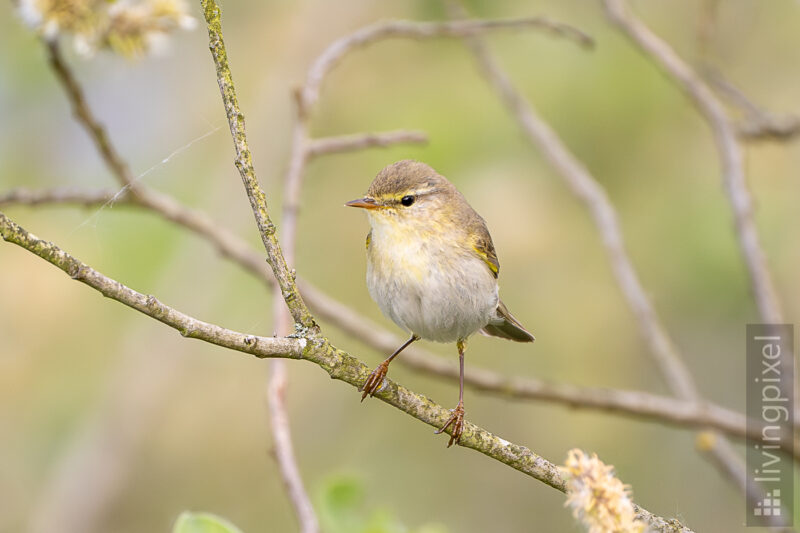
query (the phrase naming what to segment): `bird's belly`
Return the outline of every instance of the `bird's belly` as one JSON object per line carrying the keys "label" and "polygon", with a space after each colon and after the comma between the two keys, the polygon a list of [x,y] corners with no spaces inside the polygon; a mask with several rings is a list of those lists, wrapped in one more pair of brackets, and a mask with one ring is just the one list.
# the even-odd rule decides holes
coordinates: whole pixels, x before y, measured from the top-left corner
{"label": "bird's belly", "polygon": [[435,253],[413,248],[406,248],[387,254],[370,253],[367,269],[367,282],[370,294],[385,314],[402,328],[425,339],[441,342],[453,342],[467,337],[488,324],[490,318],[494,315],[498,301],[497,283],[485,264],[478,258],[470,255],[458,255],[449,260]]}

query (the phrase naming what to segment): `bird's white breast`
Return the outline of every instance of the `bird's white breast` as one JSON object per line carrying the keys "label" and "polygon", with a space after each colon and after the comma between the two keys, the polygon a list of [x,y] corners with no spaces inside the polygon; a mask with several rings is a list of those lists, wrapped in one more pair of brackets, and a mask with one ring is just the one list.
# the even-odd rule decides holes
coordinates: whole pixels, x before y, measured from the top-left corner
{"label": "bird's white breast", "polygon": [[407,225],[400,226],[380,215],[371,215],[370,220],[372,229],[371,240],[367,254],[367,283],[370,294],[385,314],[402,328],[425,339],[441,342],[453,342],[467,337],[486,325],[494,315],[498,302],[498,285],[487,266],[474,252],[454,244],[460,236],[432,232],[421,224],[412,231]]}

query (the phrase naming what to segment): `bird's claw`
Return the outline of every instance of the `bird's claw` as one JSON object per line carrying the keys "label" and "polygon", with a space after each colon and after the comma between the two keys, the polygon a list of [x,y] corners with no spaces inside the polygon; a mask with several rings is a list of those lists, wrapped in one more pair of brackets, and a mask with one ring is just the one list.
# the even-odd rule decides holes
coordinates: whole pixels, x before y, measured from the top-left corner
{"label": "bird's claw", "polygon": [[463,403],[459,402],[455,409],[453,409],[450,417],[444,425],[439,430],[435,431],[436,434],[440,434],[444,432],[452,425],[452,432],[447,447],[451,447],[454,443],[459,444],[461,436],[463,432],[464,418],[465,413]]}
{"label": "bird's claw", "polygon": [[379,391],[383,383],[388,370],[388,364],[382,363],[377,367],[376,367],[359,390],[363,392],[361,400],[362,402],[368,396],[374,396],[375,393]]}

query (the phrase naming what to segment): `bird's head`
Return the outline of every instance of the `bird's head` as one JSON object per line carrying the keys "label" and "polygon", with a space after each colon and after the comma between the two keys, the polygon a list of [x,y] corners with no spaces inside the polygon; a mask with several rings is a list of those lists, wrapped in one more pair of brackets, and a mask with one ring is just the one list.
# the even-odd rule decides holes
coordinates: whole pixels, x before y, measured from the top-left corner
{"label": "bird's head", "polygon": [[440,220],[456,218],[453,212],[459,208],[463,198],[451,183],[429,166],[421,162],[410,160],[403,160],[388,166],[380,171],[369,187],[364,197],[348,202],[344,205],[365,209],[369,216],[371,223],[408,224],[418,225],[433,224]]}

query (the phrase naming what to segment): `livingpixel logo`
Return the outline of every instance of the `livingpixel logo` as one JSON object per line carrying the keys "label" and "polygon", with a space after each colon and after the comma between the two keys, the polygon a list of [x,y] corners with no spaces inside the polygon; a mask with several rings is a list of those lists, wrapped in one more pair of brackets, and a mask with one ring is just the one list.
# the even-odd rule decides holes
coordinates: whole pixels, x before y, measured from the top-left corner
{"label": "livingpixel logo", "polygon": [[793,326],[789,324],[751,324],[747,326],[746,364],[746,388],[748,431],[760,436],[760,441],[750,441],[747,450],[747,483],[761,492],[758,498],[751,497],[747,502],[747,526],[793,526],[794,476],[793,452],[794,434],[794,379]]}

